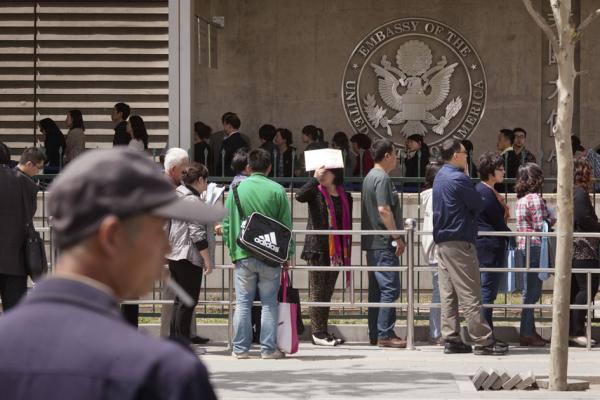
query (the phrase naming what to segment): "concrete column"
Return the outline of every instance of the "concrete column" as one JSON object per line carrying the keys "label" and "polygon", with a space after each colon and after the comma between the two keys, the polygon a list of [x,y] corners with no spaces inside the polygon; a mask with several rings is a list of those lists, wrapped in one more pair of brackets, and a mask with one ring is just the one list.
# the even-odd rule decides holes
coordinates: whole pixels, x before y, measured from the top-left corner
{"label": "concrete column", "polygon": [[169,147],[180,147],[187,150],[192,146],[192,94],[194,83],[194,72],[193,63],[196,58],[195,41],[196,24],[194,0],[169,0],[169,137],[168,141]]}

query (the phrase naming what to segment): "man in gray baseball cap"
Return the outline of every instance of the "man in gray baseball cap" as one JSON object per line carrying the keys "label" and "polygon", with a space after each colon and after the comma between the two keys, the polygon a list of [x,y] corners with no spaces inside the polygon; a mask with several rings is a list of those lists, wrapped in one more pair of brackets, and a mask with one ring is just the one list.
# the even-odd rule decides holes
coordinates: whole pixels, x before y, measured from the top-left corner
{"label": "man in gray baseball cap", "polygon": [[0,319],[0,355],[3,365],[0,375],[0,384],[5,398],[50,399],[98,399],[102,398],[135,399],[142,398],[171,399],[214,399],[215,395],[208,379],[207,371],[194,354],[175,343],[157,340],[135,330],[122,319],[118,305],[119,299],[141,296],[148,292],[160,274],[169,246],[164,227],[169,218],[207,223],[219,221],[224,216],[224,209],[178,200],[171,184],[154,164],[141,153],[124,148],[89,151],[71,163],[50,187],[48,207],[57,244],[61,252],[54,275],[40,282],[20,305]]}

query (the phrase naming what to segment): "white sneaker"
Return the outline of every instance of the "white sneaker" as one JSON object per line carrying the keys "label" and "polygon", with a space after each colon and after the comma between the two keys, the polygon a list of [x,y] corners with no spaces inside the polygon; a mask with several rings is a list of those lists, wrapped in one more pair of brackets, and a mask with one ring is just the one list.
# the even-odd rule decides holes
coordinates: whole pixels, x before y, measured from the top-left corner
{"label": "white sneaker", "polygon": [[281,359],[285,358],[285,354],[279,350],[275,350],[274,352],[270,353],[262,353],[261,356],[262,359]]}
{"label": "white sneaker", "polygon": [[242,353],[238,353],[232,352],[232,356],[236,358],[237,359],[248,359],[249,357],[249,353],[247,352]]}
{"label": "white sneaker", "polygon": [[[587,338],[586,336],[571,336],[570,338],[569,336],[569,341],[579,346],[583,347],[587,347],[588,343]],[[592,347],[593,346],[596,345],[596,341],[594,339],[590,339],[590,343]]]}
{"label": "white sneaker", "polygon": [[316,345],[325,346],[335,346],[339,343],[332,336],[328,335],[327,334],[324,338],[320,338],[314,335],[312,335],[312,343]]}

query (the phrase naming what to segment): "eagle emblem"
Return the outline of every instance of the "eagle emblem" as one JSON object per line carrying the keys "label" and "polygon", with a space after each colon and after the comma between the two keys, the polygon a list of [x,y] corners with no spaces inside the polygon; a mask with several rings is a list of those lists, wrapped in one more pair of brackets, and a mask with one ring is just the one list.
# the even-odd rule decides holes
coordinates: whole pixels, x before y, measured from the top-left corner
{"label": "eagle emblem", "polygon": [[433,125],[431,129],[436,135],[443,135],[445,129],[449,123],[462,109],[463,103],[460,95],[453,99],[446,105],[445,114],[438,118],[432,112],[446,101],[450,90],[450,80],[458,63],[448,64],[446,57],[442,56],[435,66],[431,67],[433,58],[430,47],[422,41],[416,40],[410,40],[399,47],[396,56],[397,68],[383,55],[380,64],[370,63],[378,79],[378,89],[379,95],[385,104],[396,113],[390,119],[387,115],[388,109],[377,104],[375,95],[368,93],[363,100],[367,117],[374,128],[382,127],[386,129],[388,135],[392,136],[391,125],[398,125],[403,124],[401,131],[405,137],[415,134],[425,135],[429,131],[424,124]]}

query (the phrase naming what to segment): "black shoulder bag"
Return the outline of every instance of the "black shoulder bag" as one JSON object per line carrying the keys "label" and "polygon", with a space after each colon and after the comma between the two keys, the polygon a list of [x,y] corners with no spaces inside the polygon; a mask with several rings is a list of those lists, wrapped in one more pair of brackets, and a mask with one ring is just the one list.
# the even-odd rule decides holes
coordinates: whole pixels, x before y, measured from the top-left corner
{"label": "black shoulder bag", "polygon": [[291,230],[281,223],[258,212],[253,212],[247,219],[242,209],[237,191],[237,185],[232,187],[234,198],[242,223],[237,240],[237,244],[243,249],[250,253],[254,257],[274,267],[278,267],[283,263],[288,260],[288,253],[291,240]]}
{"label": "black shoulder bag", "polygon": [[31,277],[33,281],[36,281],[48,272],[48,263],[43,240],[40,235],[35,229],[33,222],[33,212],[30,208],[28,199],[26,197],[26,190],[23,183],[21,183],[22,197],[25,210],[26,224],[25,222],[26,238],[24,249],[25,272]]}

